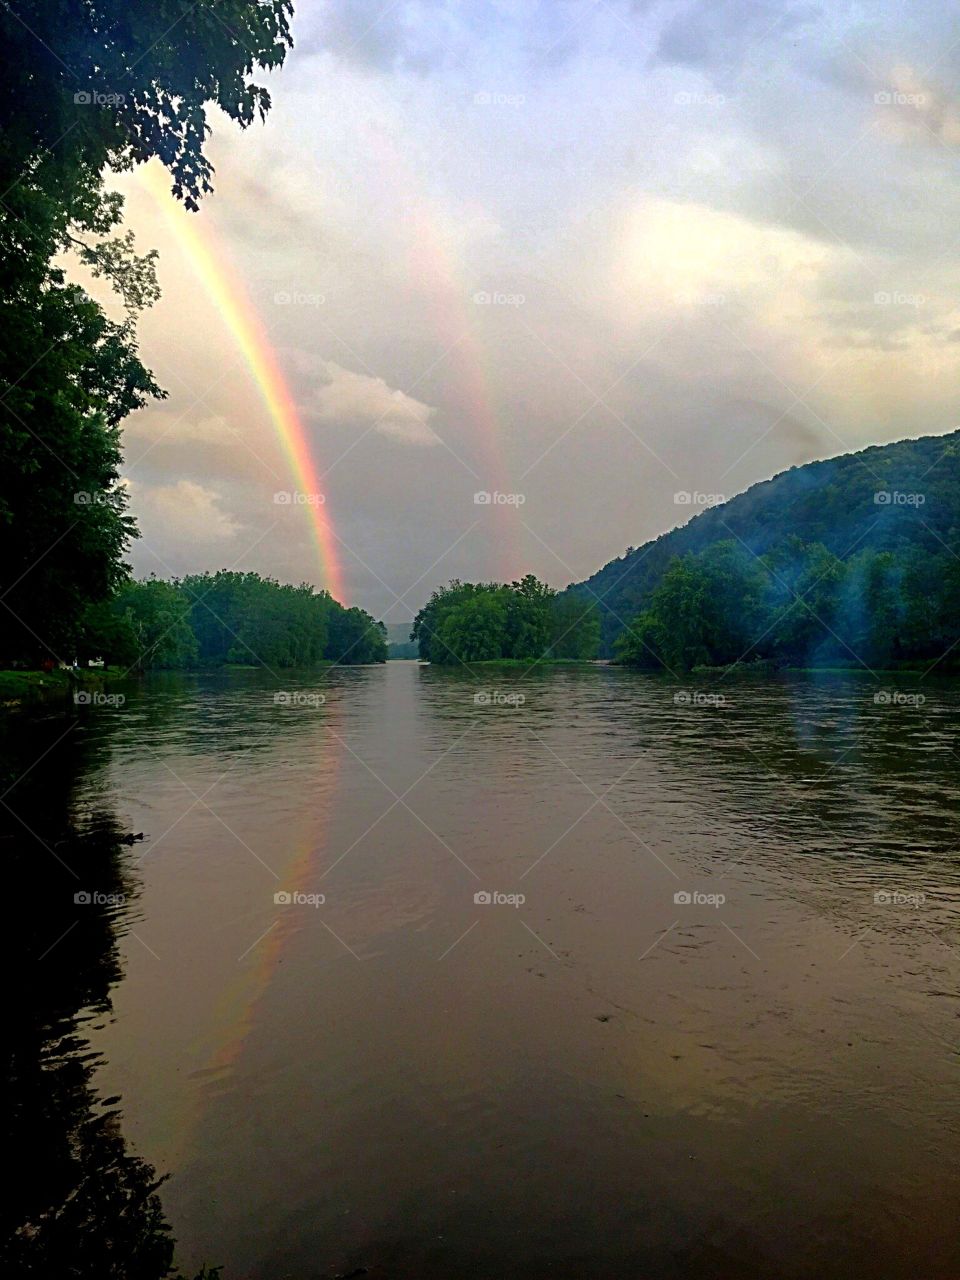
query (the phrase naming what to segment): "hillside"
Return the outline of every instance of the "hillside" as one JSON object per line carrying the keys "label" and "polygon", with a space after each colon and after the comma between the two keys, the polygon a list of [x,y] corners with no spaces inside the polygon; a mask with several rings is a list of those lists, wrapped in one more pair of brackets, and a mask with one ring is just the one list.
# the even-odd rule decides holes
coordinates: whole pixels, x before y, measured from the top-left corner
{"label": "hillside", "polygon": [[570,585],[569,592],[597,600],[602,613],[604,653],[611,654],[617,635],[649,602],[674,558],[700,552],[729,540],[746,555],[768,558],[764,563],[784,564],[798,545],[821,546],[843,563],[868,553],[892,553],[886,558],[901,567],[922,562],[953,564],[960,535],[960,430],[947,435],[902,441],[796,467],[758,484],[723,504],[703,510],[684,525],[609,562],[586,581]]}

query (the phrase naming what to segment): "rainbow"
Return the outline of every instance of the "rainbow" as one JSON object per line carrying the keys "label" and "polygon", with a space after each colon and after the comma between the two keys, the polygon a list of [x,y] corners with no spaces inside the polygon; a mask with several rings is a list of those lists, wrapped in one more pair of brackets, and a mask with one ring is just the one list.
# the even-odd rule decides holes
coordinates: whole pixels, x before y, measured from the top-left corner
{"label": "rainbow", "polygon": [[[237,275],[220,250],[214,246],[213,237],[201,213],[191,215],[171,196],[163,170],[150,165],[140,170],[141,182],[157,203],[170,230],[237,345],[258,388],[299,492],[308,495],[322,495],[321,485],[311,453],[310,442],[283,373],[261,321]],[[343,601],[343,580],[332,523],[321,497],[303,505],[310,517],[325,586],[336,600]]]}
{"label": "rainbow", "polygon": [[[238,958],[236,975],[224,984],[200,1034],[189,1043],[190,1077],[172,1097],[169,1112],[158,1113],[152,1120],[149,1149],[162,1153],[162,1164],[177,1171],[194,1156],[200,1131],[212,1099],[236,1070],[248,1042],[257,1029],[266,1000],[284,954],[302,928],[321,928],[320,916],[309,908],[279,905],[250,913],[257,922],[251,929],[250,947]],[[317,865],[326,852],[343,755],[342,716],[329,706],[326,710],[333,723],[326,727],[327,746],[321,753],[322,766],[305,813],[308,820],[285,858],[278,863],[279,880],[263,884],[264,902],[277,888],[291,892],[318,892],[326,887]],[[333,955],[340,944],[334,934],[328,940]],[[272,916],[272,920],[257,937],[257,931]]]}
{"label": "rainbow", "polygon": [[[401,224],[409,273],[427,303],[427,318],[456,375],[467,420],[471,426],[483,476],[474,473],[482,488],[507,492],[513,487],[504,453],[502,427],[495,408],[483,349],[475,331],[475,308],[469,301],[472,292],[466,287],[436,210],[410,163],[383,129],[368,123],[361,134],[364,145],[375,156],[380,174],[391,198],[400,192],[407,215]],[[490,568],[497,576],[508,581],[521,576],[523,560],[519,547],[522,536],[517,506],[498,508]]]}

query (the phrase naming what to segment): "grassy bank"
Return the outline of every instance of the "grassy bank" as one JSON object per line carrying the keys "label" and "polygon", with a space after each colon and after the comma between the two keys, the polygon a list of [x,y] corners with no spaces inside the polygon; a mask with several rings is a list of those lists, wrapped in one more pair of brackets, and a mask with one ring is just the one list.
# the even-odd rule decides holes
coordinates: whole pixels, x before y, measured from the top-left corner
{"label": "grassy bank", "polygon": [[57,668],[50,671],[0,670],[0,707],[13,708],[25,705],[63,703],[71,702],[76,691],[95,691],[103,688],[108,677],[102,669],[67,669]]}

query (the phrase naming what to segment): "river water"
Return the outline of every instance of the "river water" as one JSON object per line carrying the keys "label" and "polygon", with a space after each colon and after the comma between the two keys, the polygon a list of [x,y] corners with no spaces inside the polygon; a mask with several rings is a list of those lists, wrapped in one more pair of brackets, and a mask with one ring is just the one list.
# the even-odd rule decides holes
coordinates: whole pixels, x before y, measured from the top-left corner
{"label": "river water", "polygon": [[[158,1193],[184,1269],[223,1263],[225,1280],[313,1280],[350,1274],[423,1280],[637,1277],[950,1277],[960,1276],[960,1007],[959,686],[947,683],[883,687],[851,675],[677,683],[601,665],[463,673],[404,662],[279,679],[257,672],[154,677],[123,687],[124,704],[84,708],[77,719],[16,720],[5,738],[7,849],[26,841],[32,861],[18,882],[32,903],[17,928],[28,994],[13,1004],[18,1053],[13,1098],[26,1165],[22,1205],[58,1195],[55,1125],[107,1138],[169,1177]],[[144,832],[143,842],[116,845],[118,832]],[[40,1085],[63,1079],[52,1108]]]}

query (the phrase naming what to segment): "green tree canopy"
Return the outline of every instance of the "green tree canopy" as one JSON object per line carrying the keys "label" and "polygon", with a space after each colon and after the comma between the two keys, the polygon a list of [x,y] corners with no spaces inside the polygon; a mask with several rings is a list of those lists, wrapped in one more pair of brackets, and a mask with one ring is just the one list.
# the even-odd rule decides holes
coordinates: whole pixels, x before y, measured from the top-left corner
{"label": "green tree canopy", "polygon": [[[245,127],[269,108],[269,95],[251,79],[256,67],[276,68],[290,44],[290,0],[136,0],[22,0],[0,8],[5,67],[0,96],[0,661],[26,664],[51,657],[70,660],[86,605],[109,596],[126,574],[122,556],[135,532],[118,479],[121,462],[119,427],[126,415],[162,393],[139,357],[134,328],[137,313],[157,297],[153,253],[137,256],[130,233],[119,234],[123,200],[104,188],[104,175],[156,157],[168,168],[175,193],[192,209],[211,184],[211,166],[204,154],[209,103]],[[67,281],[59,260],[70,250],[119,292],[126,318],[114,322],[80,287]]]}

